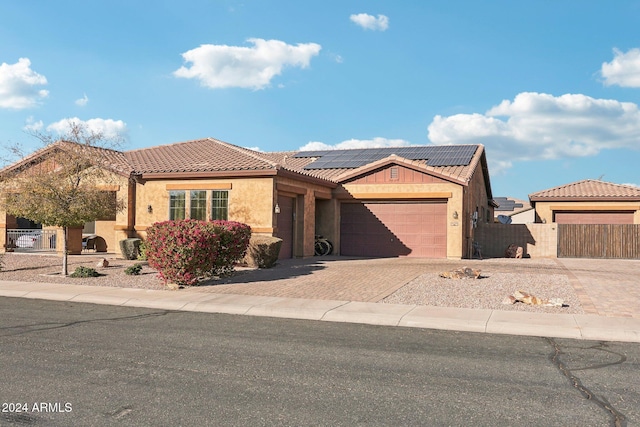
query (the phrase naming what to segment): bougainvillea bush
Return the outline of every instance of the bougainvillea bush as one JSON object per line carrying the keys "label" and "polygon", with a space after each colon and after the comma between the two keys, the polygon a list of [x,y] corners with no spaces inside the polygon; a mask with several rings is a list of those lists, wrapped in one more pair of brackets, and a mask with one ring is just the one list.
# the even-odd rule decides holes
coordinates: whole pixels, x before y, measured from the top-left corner
{"label": "bougainvillea bush", "polygon": [[147,260],[150,266],[158,271],[161,278],[166,282],[189,286],[197,284],[200,278],[228,272],[233,270],[233,265],[243,257],[246,250],[251,232],[249,226],[240,223],[225,221],[178,220],[155,223],[147,229],[147,238],[145,244]]}
{"label": "bougainvillea bush", "polygon": [[211,222],[220,238],[220,250],[214,266],[214,274],[219,275],[229,274],[233,270],[233,266],[244,258],[251,238],[251,228],[247,224],[231,221],[215,220]]}

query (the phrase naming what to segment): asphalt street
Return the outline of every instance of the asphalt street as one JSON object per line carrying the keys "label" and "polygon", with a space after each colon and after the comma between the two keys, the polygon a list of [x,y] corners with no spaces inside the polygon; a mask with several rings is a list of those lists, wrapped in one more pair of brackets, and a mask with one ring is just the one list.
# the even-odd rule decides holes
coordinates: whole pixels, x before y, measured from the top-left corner
{"label": "asphalt street", "polygon": [[575,426],[640,425],[640,344],[484,334],[382,326],[173,311],[0,297],[0,425],[237,425],[241,426],[302,425],[498,425]]}

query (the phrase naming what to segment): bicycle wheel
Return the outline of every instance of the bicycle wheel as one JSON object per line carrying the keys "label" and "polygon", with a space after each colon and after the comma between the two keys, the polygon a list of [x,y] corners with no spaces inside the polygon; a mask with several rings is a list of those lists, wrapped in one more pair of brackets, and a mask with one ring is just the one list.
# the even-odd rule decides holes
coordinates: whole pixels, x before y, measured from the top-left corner
{"label": "bicycle wheel", "polygon": [[326,254],[324,255],[328,255],[332,254],[333,250],[333,246],[331,242],[328,240],[324,239],[328,246],[328,250]]}
{"label": "bicycle wheel", "polygon": [[330,254],[330,247],[327,241],[325,240],[318,240],[315,242],[314,249],[315,255],[319,256],[323,256],[328,254],[329,252]]}

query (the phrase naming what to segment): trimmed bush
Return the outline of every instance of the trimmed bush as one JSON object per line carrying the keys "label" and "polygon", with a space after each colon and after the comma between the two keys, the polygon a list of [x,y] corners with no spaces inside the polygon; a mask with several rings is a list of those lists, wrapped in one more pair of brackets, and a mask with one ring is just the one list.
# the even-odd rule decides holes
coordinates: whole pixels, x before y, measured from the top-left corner
{"label": "trimmed bush", "polygon": [[137,238],[130,238],[119,241],[119,243],[121,252],[124,258],[128,260],[136,260],[138,257],[140,252],[139,248],[141,243],[141,239]]}
{"label": "trimmed bush", "polygon": [[137,263],[128,267],[124,270],[125,274],[130,275],[140,275],[140,273],[142,269],[142,264]]}
{"label": "trimmed bush", "polygon": [[277,262],[282,243],[282,239],[276,237],[261,235],[256,235],[251,237],[249,245],[244,261],[249,267],[268,268],[272,268]]}
{"label": "trimmed bush", "polygon": [[80,266],[75,269],[74,273],[71,274],[70,277],[77,278],[81,278],[96,277],[100,276],[100,272],[99,274],[94,268]]}
{"label": "trimmed bush", "polygon": [[147,260],[146,255],[146,245],[145,241],[141,241],[138,248],[139,252],[138,257],[137,255],[137,260],[141,261],[145,261]]}

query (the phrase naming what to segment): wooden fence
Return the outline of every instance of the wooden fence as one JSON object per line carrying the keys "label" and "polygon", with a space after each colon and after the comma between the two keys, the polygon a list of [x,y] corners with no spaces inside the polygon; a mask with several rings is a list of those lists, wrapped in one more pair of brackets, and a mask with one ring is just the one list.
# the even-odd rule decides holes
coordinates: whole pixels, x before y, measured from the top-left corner
{"label": "wooden fence", "polygon": [[600,225],[584,224],[558,224],[558,257],[577,258],[609,258],[640,259],[640,224],[604,224]]}

